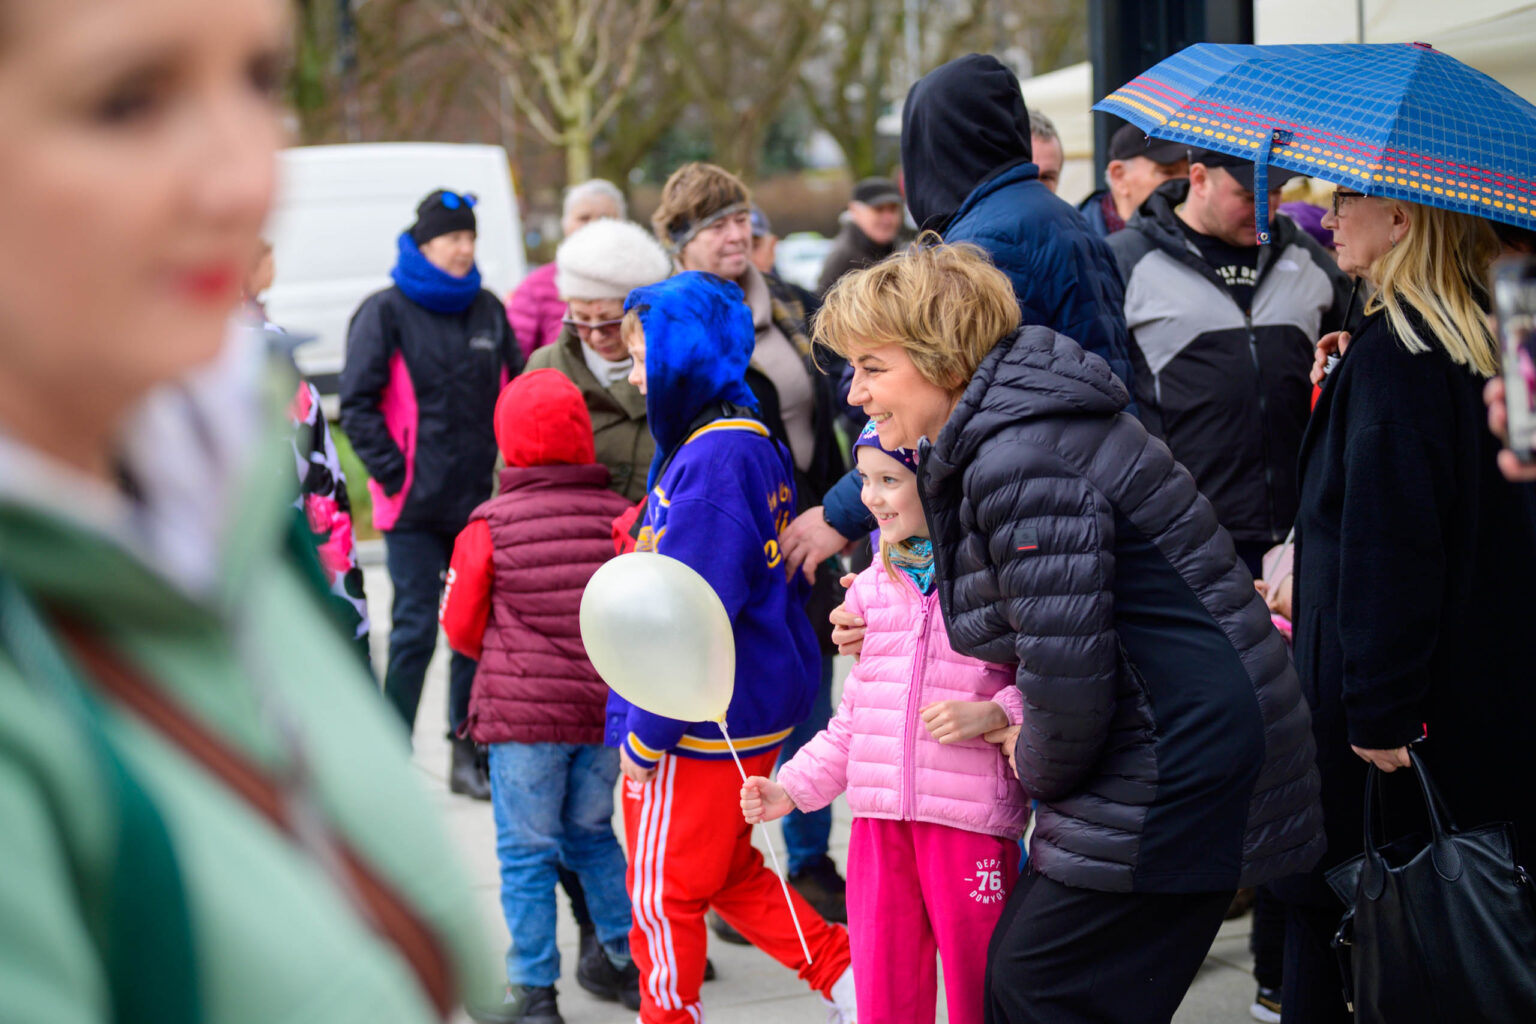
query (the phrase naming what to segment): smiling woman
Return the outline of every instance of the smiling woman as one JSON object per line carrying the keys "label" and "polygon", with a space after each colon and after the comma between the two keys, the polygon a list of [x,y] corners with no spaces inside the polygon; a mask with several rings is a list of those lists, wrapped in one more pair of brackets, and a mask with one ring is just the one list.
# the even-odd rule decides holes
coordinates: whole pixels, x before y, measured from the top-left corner
{"label": "smiling woman", "polygon": [[948,636],[957,653],[1011,666],[1025,709],[1021,728],[1002,740],[1024,788],[1040,801],[1027,875],[1014,890],[991,944],[987,1019],[1008,1022],[1169,1019],[1197,971],[1236,888],[1304,870],[1322,853],[1321,821],[1308,712],[1285,648],[1232,545],[1189,475],[1125,408],[1128,394],[1104,361],[1046,327],[1022,325],[1008,279],[971,247],[916,247],[842,280],[827,296],[817,323],[818,337],[857,366],[852,398],[878,423],[882,445],[919,446],[918,475]]}
{"label": "smiling woman", "polygon": [[282,1020],[427,1022],[449,1013],[483,961],[467,899],[389,716],[324,611],[313,550],[291,530],[293,466],[273,397],[294,385],[270,386],[265,346],[228,323],[271,199],[280,116],[274,97],[289,29],[279,0],[6,0],[0,3],[0,128],[12,142],[0,154],[0,547],[0,973],[6,1019],[230,1024]]}

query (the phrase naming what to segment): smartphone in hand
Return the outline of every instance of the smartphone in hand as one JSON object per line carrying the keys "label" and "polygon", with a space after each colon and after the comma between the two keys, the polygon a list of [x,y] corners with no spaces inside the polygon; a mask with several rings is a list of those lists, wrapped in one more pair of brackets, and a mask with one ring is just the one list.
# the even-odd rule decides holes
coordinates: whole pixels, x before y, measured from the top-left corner
{"label": "smartphone in hand", "polygon": [[1502,359],[1502,376],[1504,381],[1508,419],[1508,448],[1523,462],[1536,461],[1536,257],[1524,255],[1499,259],[1494,268],[1494,302]]}

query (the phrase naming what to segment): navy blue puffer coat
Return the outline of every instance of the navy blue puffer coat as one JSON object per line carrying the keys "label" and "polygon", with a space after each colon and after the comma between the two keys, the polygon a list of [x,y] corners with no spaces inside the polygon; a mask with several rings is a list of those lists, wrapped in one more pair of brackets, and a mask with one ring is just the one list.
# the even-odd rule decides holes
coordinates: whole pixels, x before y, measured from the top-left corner
{"label": "navy blue puffer coat", "polygon": [[1040,872],[1063,884],[1102,891],[1210,892],[1234,889],[1309,869],[1323,853],[1319,781],[1308,711],[1286,649],[1229,538],[1190,476],[1125,408],[1128,396],[1103,361],[1047,327],[1026,326],[999,342],[983,361],[937,441],[920,458],[920,486],[935,548],[941,602],[954,649],[992,662],[1013,662],[1026,711],[1015,754],[1021,782],[1041,803],[1030,856]]}

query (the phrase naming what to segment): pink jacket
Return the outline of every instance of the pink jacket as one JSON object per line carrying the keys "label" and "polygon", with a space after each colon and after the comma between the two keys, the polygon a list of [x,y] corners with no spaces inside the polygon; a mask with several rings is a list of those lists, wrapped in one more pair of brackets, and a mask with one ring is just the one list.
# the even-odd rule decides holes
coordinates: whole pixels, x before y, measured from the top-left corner
{"label": "pink jacket", "polygon": [[506,299],[506,308],[508,320],[525,358],[535,350],[556,342],[562,328],[561,321],[566,312],[566,304],[560,300],[555,283],[557,265],[552,262],[530,272]]}
{"label": "pink jacket", "polygon": [[878,561],[859,575],[845,597],[848,610],[863,617],[867,625],[861,656],[846,680],[840,707],[830,723],[779,770],[778,779],[802,811],[822,808],[845,790],[854,816],[938,823],[979,833],[1017,838],[1029,820],[1029,798],[997,746],[979,738],[948,745],[940,744],[921,722],[918,709],[940,700],[993,700],[1001,706],[1011,724],[1021,724],[1023,705],[1010,668],[957,654],[951,649],[935,591],[923,597],[905,576],[893,582]]}

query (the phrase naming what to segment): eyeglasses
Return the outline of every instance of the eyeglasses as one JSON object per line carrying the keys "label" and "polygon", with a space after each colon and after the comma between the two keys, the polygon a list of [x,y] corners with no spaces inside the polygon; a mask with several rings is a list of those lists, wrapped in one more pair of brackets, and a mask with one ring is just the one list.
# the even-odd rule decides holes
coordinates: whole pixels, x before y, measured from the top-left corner
{"label": "eyeglasses", "polygon": [[594,332],[609,331],[617,329],[622,322],[622,318],[591,322],[581,321],[569,317],[561,319],[562,324],[575,330],[580,338],[584,339]]}
{"label": "eyeglasses", "polygon": [[461,195],[444,189],[441,196],[442,205],[448,210],[458,210],[462,207],[472,209],[477,205],[478,199],[474,193],[465,193]]}
{"label": "eyeglasses", "polygon": [[1332,198],[1332,214],[1336,219],[1340,214],[1343,201],[1366,197],[1365,193],[1341,188],[1337,188],[1334,192]]}

